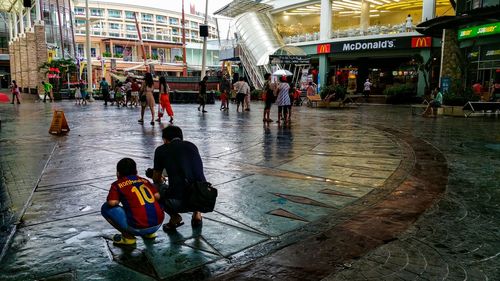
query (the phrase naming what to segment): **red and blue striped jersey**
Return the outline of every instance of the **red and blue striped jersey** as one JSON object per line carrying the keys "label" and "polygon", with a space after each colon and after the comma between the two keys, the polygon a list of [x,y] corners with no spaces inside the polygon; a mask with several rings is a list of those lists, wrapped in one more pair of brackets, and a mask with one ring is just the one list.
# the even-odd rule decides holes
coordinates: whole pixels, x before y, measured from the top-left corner
{"label": "red and blue striped jersey", "polygon": [[158,192],[155,186],[151,184],[148,180],[138,176],[126,176],[128,177],[123,177],[112,183],[111,188],[107,197],[107,200],[117,200],[121,202],[127,216],[127,221],[130,226],[137,229],[142,229],[156,226],[162,223],[164,218],[164,212],[154,196]]}

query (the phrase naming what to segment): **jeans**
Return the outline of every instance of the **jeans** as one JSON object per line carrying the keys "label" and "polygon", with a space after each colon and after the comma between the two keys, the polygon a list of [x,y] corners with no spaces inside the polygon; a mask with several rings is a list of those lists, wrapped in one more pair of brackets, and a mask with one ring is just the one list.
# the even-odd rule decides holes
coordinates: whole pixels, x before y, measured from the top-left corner
{"label": "jeans", "polygon": [[117,206],[111,207],[106,203],[102,204],[101,212],[102,216],[113,226],[120,232],[136,236],[141,236],[154,233],[160,228],[161,224],[152,227],[141,229],[136,229],[128,225],[125,211],[122,206]]}

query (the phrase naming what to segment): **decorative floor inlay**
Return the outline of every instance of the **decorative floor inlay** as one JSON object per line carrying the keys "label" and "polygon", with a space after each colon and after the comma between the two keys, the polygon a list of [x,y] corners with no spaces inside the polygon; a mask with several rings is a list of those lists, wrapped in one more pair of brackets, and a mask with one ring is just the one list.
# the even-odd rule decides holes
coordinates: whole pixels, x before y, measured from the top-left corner
{"label": "decorative floor inlay", "polygon": [[292,202],[296,203],[309,205],[322,207],[327,208],[333,208],[335,207],[320,202],[306,197],[277,193],[272,193],[272,194],[281,198],[283,198]]}
{"label": "decorative floor inlay", "polygon": [[292,213],[286,210],[280,208],[280,209],[273,210],[268,213],[269,214],[282,217],[300,221],[309,222],[304,218],[302,217]]}

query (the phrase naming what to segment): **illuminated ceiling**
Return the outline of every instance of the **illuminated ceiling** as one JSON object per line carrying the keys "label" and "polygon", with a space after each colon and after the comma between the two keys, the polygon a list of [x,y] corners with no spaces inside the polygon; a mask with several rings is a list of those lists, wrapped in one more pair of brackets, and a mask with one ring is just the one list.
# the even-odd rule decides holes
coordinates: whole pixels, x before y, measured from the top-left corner
{"label": "illuminated ceiling", "polygon": [[[423,0],[365,0],[370,3],[370,16],[378,16],[382,13],[387,12],[402,11],[418,9],[422,9]],[[361,0],[334,0],[332,3],[332,11],[342,15],[346,15],[359,14],[361,11]],[[321,8],[320,1],[306,1],[310,3],[305,3],[301,7],[297,7],[289,9],[284,12],[285,15],[301,15],[320,14]],[[447,6],[451,7],[449,0],[436,0],[436,7],[443,7]]]}

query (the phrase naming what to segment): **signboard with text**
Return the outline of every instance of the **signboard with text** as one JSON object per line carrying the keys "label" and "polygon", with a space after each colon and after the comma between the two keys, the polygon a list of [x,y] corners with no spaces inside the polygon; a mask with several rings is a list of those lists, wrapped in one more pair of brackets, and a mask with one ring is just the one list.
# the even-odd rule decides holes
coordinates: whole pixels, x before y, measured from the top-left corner
{"label": "signboard with text", "polygon": [[379,39],[357,40],[331,43],[331,53],[337,53],[359,51],[388,50],[404,49],[415,48],[428,48],[432,47],[432,38],[419,36],[420,37],[398,37],[386,39]]}
{"label": "signboard with text", "polygon": [[297,56],[277,55],[270,55],[269,58],[270,64],[309,64],[311,59],[307,56]]}
{"label": "signboard with text", "polygon": [[496,22],[496,23],[489,24],[473,27],[468,28],[460,29],[458,33],[458,39],[460,40],[477,37],[480,36],[486,36],[490,35],[499,34],[500,32],[500,22]]}

